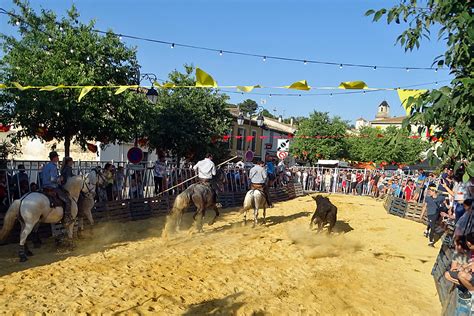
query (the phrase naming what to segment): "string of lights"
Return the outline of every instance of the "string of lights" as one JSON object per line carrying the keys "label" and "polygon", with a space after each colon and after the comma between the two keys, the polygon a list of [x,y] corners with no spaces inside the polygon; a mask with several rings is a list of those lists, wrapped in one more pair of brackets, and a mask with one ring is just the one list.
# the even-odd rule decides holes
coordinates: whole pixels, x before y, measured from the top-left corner
{"label": "string of lights", "polygon": [[[380,69],[387,69],[404,70],[408,72],[411,70],[428,70],[437,72],[439,70],[447,70],[447,68],[441,67],[427,67],[405,66],[397,66],[383,65],[337,62],[325,61],[308,58],[294,58],[269,54],[260,54],[248,52],[221,49],[175,42],[168,41],[146,37],[100,30],[95,28],[93,31],[100,34],[111,34],[116,36],[122,40],[126,38],[134,40],[144,41],[164,45],[169,45],[171,49],[178,47],[205,51],[217,53],[221,56],[225,54],[260,58],[264,62],[268,60],[275,60],[291,62],[296,62],[305,64],[315,64],[331,66],[336,66],[340,68],[347,67],[366,68],[375,70]],[[4,14],[12,17],[18,20],[14,23],[18,26],[22,23],[30,24],[25,21],[19,16],[0,7],[0,14]],[[53,39],[51,36],[47,39],[51,42]],[[61,27],[60,23],[54,22],[60,27]]]}
{"label": "string of lights", "polygon": [[[271,59],[274,60],[296,62],[305,64],[316,64],[332,66],[337,66],[341,69],[344,67],[350,67],[367,68],[375,70],[380,69],[393,69],[404,70],[408,72],[411,70],[429,70],[437,72],[439,70],[445,70],[448,68],[430,67],[398,66],[361,64],[357,63],[335,62],[318,60],[307,58],[308,59],[294,58],[274,55],[266,54],[265,55],[261,54],[230,50],[220,49],[183,43],[173,42],[138,36],[112,32],[115,35],[121,38],[126,38],[130,39],[150,42],[158,44],[169,45],[171,49],[178,47],[207,51],[217,53],[221,56],[225,54],[229,54],[243,56],[260,58],[264,62]],[[98,33],[104,34],[111,33],[96,29],[94,31]]]}

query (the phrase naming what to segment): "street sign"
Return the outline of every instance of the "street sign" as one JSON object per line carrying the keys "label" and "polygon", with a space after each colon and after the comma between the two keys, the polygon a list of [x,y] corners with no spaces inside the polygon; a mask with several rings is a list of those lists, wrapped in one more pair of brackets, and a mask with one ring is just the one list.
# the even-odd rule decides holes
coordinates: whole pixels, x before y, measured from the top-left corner
{"label": "street sign", "polygon": [[277,153],[277,157],[281,160],[283,160],[288,157],[288,152],[286,151],[278,151]]}
{"label": "street sign", "polygon": [[245,160],[248,161],[253,161],[254,155],[254,153],[252,151],[248,150],[245,154]]}
{"label": "street sign", "polygon": [[127,153],[127,157],[130,162],[134,164],[136,164],[140,163],[143,159],[143,152],[140,148],[136,147],[133,147],[129,149]]}
{"label": "street sign", "polygon": [[289,150],[289,139],[278,139],[277,146],[277,151],[283,151],[288,152]]}

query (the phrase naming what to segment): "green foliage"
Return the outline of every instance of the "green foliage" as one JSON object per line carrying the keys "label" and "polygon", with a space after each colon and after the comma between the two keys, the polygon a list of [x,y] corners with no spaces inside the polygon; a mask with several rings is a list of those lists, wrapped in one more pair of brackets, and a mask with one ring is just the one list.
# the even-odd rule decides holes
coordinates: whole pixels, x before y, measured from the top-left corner
{"label": "green foliage", "polygon": [[237,105],[244,114],[245,116],[245,113],[254,114],[258,107],[258,105],[256,101],[249,99],[247,99],[242,102],[238,104]]}
{"label": "green foliage", "polygon": [[302,121],[295,136],[301,135],[308,136],[331,136],[334,138],[300,138],[296,137],[293,141],[290,147],[291,154],[304,159],[309,162],[315,163],[319,159],[335,159],[345,157],[346,153],[346,146],[344,139],[348,125],[348,123],[337,116],[332,118],[329,117],[328,113],[314,111],[316,112],[311,113],[308,119]]}
{"label": "green foliage", "polygon": [[262,111],[262,115],[265,117],[276,119],[277,117],[270,113],[267,109],[263,109]]}
{"label": "green foliage", "polygon": [[[430,147],[429,143],[418,138],[411,138],[408,131],[399,129],[391,126],[384,130],[370,127],[364,127],[359,130],[357,135],[353,135],[346,139],[348,147],[348,158],[355,161],[382,163],[380,162],[394,162],[406,164],[414,164],[419,162],[424,152]],[[387,144],[387,140],[395,137],[399,133],[401,133],[400,137],[395,138],[395,141],[391,144]]]}
{"label": "green foliage", "polygon": [[[474,27],[474,18],[472,14],[472,1],[460,0],[427,0],[419,7],[416,0],[401,0],[400,4],[390,9],[372,10],[367,11],[365,15],[373,15],[373,20],[376,21],[386,14],[388,24],[394,22],[398,24],[401,20],[408,24],[408,28],[400,34],[396,41],[407,51],[419,48],[422,38],[430,39],[433,26],[440,27],[437,38],[446,42],[447,48],[445,53],[437,57],[434,63],[439,67],[448,67],[451,74],[455,77],[450,86],[432,90],[416,100],[408,100],[413,106],[413,112],[404,123],[404,127],[409,128],[413,125],[433,127],[435,132],[433,136],[444,139],[442,143],[436,150],[436,155],[446,163],[453,164],[457,161],[462,161],[465,167],[472,163],[473,159],[474,137],[473,123],[474,103],[474,82],[472,78],[474,61],[473,55]],[[430,159],[434,159],[434,153],[432,149],[429,154]],[[474,176],[473,170],[466,168],[470,175]]]}
{"label": "green foliage", "polygon": [[296,126],[300,125],[301,122],[307,119],[307,117],[301,116],[296,117],[292,116],[293,117],[283,119],[283,123],[287,124],[291,124],[292,119],[293,121],[293,125],[297,125]]}
{"label": "green foliage", "polygon": [[[196,160],[202,159],[206,152],[213,153],[216,161],[221,161],[228,156],[227,144],[218,140],[220,136],[228,133],[232,123],[232,118],[226,107],[228,97],[220,94],[214,89],[181,89],[169,90],[163,89],[159,91],[159,99],[153,115],[149,120],[144,129],[144,134],[148,137],[151,147],[159,150],[170,151],[179,157],[186,157]],[[169,81],[178,85],[195,86],[195,78],[192,77],[193,67],[185,66],[185,74],[175,71],[169,74]]]}
{"label": "green foliage", "polygon": [[[1,35],[1,44],[4,54],[1,64],[0,82],[8,83],[17,82],[23,85],[119,85],[136,84],[139,66],[137,62],[136,51],[125,46],[118,37],[110,33],[100,35],[93,31],[94,22],[83,24],[78,22],[79,14],[74,6],[67,12],[67,16],[59,18],[51,11],[43,10],[37,14],[27,3],[20,0],[13,0],[20,11],[15,13],[18,17],[11,17],[9,23],[14,26],[19,22],[18,36]],[[59,89],[54,91],[24,90],[11,89],[0,91],[0,118],[3,123],[14,124],[22,127],[12,140],[17,141],[23,137],[39,137],[46,140],[56,139],[65,141],[66,155],[68,155],[70,142],[74,141],[85,147],[87,141],[100,141],[104,143],[119,141],[131,141],[135,136],[135,131],[145,119],[151,107],[146,102],[144,96],[131,91],[116,96],[111,89],[92,90],[80,103],[76,101],[81,90]],[[46,136],[38,132],[39,129],[47,130]]]}

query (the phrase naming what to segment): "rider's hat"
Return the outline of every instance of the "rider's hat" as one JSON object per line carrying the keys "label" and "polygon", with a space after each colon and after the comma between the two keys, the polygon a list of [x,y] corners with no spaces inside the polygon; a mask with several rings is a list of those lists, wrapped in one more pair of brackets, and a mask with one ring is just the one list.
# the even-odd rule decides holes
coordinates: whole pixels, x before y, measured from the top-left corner
{"label": "rider's hat", "polygon": [[55,157],[59,157],[58,153],[55,151],[53,151],[49,153],[49,158],[51,159]]}

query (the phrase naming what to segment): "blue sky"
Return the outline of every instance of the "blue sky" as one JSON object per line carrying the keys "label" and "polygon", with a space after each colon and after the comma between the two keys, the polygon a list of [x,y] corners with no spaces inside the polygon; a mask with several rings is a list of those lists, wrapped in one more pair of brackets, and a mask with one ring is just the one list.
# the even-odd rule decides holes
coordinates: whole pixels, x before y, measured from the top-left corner
{"label": "blue sky", "polygon": [[[241,0],[148,1],[116,0],[71,0],[53,1],[36,0],[32,2],[35,9],[42,7],[62,15],[73,2],[78,7],[83,23],[94,18],[98,29],[111,29],[117,33],[133,35],[180,43],[261,54],[347,63],[423,67],[430,67],[434,58],[445,52],[445,45],[434,38],[430,41],[423,41],[420,50],[406,53],[401,47],[394,45],[396,37],[404,30],[404,25],[388,25],[384,22],[372,23],[370,18],[364,16],[366,10],[393,6],[397,1],[365,0],[300,1],[282,0]],[[371,87],[397,87],[449,79],[448,71],[395,70],[350,68],[268,60],[264,63],[261,58],[225,55],[178,47],[171,49],[169,45],[162,45],[133,40],[125,40],[128,45],[138,47],[138,56],[143,72],[153,72],[163,79],[174,69],[182,70],[185,63],[194,64],[212,75],[220,85],[243,85],[260,84],[268,86],[288,85],[295,81],[306,79],[311,86],[336,86],[343,81],[363,80]],[[391,106],[391,115],[396,116],[405,114],[395,91],[362,94],[325,96],[285,97],[230,94],[232,104],[248,98],[253,99],[259,103],[266,98],[265,107],[278,115],[289,116],[304,116],[315,110],[328,112],[352,121],[361,116],[373,120],[379,103],[385,99]],[[0,29],[8,34],[12,31],[4,15],[0,15]],[[10,0],[0,0],[1,7],[8,9],[13,8]],[[256,91],[263,93],[294,92],[291,90],[261,90]],[[436,87],[432,85],[423,88]]]}

